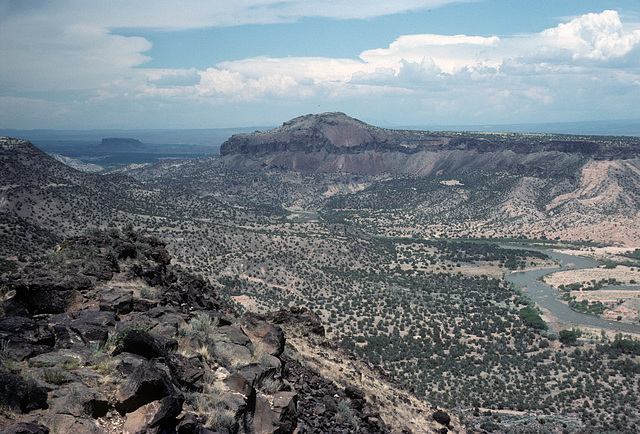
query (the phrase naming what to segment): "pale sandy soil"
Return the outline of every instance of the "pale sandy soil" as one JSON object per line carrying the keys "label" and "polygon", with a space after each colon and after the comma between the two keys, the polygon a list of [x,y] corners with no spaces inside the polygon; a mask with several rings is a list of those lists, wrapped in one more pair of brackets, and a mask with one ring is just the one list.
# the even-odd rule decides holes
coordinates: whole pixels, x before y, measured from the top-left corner
{"label": "pale sandy soil", "polygon": [[[591,302],[599,301],[605,304],[611,304],[611,308],[607,309],[601,317],[612,320],[621,320],[625,322],[635,322],[640,316],[640,289],[609,289],[605,286],[602,290],[585,290],[571,291],[570,295],[578,301],[587,300]],[[603,267],[581,270],[571,270],[561,271],[545,276],[544,281],[556,289],[561,285],[576,283],[586,284],[595,280],[596,282],[613,278],[625,285],[640,285],[640,269],[634,267],[620,266],[608,269]],[[580,252],[585,256],[589,256],[595,259],[621,259],[615,255],[628,251],[629,249],[610,247]],[[574,254],[577,252],[564,251],[561,253]],[[638,283],[631,283],[632,280]]]}
{"label": "pale sandy soil", "polygon": [[246,295],[240,295],[238,296],[231,296],[232,299],[243,306],[244,307],[249,311],[254,312],[259,312],[258,305],[255,300],[251,298]]}
{"label": "pale sandy soil", "polygon": [[[577,328],[581,330],[583,338],[590,339],[601,339],[604,331],[605,338],[611,341],[618,332],[612,330],[589,326],[581,325],[577,327],[574,325],[570,325],[566,323],[558,321],[558,319],[550,314],[548,310],[543,309],[542,318],[549,325],[550,331],[557,333],[564,329]],[[640,333],[635,333],[625,332],[624,335],[629,335],[637,339],[640,339]],[[616,319],[614,318],[606,318],[609,319]]]}
{"label": "pale sandy soil", "polygon": [[603,267],[581,270],[572,270],[560,271],[549,275],[544,278],[544,282],[556,288],[560,285],[567,285],[573,283],[585,283],[594,280],[599,281],[606,279],[614,278],[626,285],[633,284],[629,282],[634,279],[640,286],[640,270],[634,267],[620,266],[615,267],[617,268],[607,269]]}

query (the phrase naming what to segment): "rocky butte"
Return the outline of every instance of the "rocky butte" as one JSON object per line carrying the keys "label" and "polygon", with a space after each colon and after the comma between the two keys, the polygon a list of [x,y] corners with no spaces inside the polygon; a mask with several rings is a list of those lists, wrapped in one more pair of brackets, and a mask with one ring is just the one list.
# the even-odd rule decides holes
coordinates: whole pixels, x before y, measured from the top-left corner
{"label": "rocky butte", "polygon": [[407,130],[394,130],[375,127],[341,113],[325,113],[316,115],[312,114],[295,118],[272,130],[234,135],[221,146],[221,155],[229,167],[238,168],[274,167],[313,172],[342,172],[375,175],[384,173],[426,176],[478,170],[520,170],[557,171],[580,162],[585,156],[598,160],[635,158],[640,150],[637,144],[621,143],[609,143],[572,136],[505,134],[480,134],[476,135]]}

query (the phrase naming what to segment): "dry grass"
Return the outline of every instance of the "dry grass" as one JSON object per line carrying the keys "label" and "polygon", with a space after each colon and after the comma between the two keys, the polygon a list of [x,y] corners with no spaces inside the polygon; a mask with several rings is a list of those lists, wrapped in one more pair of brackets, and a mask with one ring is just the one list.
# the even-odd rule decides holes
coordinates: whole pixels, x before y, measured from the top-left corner
{"label": "dry grass", "polygon": [[[302,337],[301,332],[294,327],[285,326],[287,338],[288,354],[309,368],[315,370],[322,376],[331,380],[341,387],[352,385],[360,388],[365,392],[367,401],[378,403],[380,414],[385,423],[396,428],[393,432],[401,433],[402,427],[410,429],[414,433],[432,433],[443,426],[437,424],[431,417],[433,410],[430,404],[398,385],[386,380],[367,363],[346,353],[341,349],[333,346],[321,345],[326,339],[314,336]],[[462,432],[459,419],[452,415],[452,424],[455,428],[449,432],[457,433]]]}

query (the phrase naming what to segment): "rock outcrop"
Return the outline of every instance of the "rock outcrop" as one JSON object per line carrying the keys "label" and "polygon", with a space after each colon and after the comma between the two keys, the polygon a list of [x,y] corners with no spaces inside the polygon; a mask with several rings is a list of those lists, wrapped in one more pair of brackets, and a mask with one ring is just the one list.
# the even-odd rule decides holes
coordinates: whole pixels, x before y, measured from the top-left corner
{"label": "rock outcrop", "polygon": [[141,237],[129,230],[111,230],[65,240],[53,250],[47,261],[28,265],[17,272],[2,275],[4,317],[0,317],[0,433],[76,432],[81,433],[246,433],[341,432],[386,433],[394,430],[384,422],[378,405],[357,385],[325,377],[291,349],[288,353],[282,327],[293,328],[304,335],[324,339],[324,328],[316,315],[295,307],[264,316],[249,312],[239,315],[221,299],[212,284],[174,268],[163,243],[153,237]]}
{"label": "rock outcrop", "polygon": [[297,117],[272,130],[234,135],[221,146],[221,155],[228,168],[257,169],[263,167],[283,168],[309,172],[341,172],[371,175],[386,173],[424,176],[481,170],[505,170],[529,173],[556,173],[580,163],[586,157],[597,159],[625,159],[638,157],[640,150],[638,143],[597,141],[578,137],[559,137],[551,135],[505,135],[440,133],[422,131],[385,129],[372,126],[341,113],[324,113]]}

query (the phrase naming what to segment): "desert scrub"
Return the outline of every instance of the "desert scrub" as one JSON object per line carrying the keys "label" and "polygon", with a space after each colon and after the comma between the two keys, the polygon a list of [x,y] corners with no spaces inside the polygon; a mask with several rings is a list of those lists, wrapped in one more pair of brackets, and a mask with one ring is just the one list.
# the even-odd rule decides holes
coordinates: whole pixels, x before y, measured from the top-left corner
{"label": "desert scrub", "polygon": [[93,341],[91,341],[89,345],[90,350],[93,358],[96,358],[106,353],[107,349],[107,342]]}
{"label": "desert scrub", "polygon": [[102,375],[108,375],[112,373],[114,369],[116,364],[115,360],[111,359],[101,361],[93,365],[93,369],[98,373]]}
{"label": "desert scrub", "polygon": [[150,288],[145,286],[146,287],[141,287],[139,291],[140,295],[141,298],[149,300],[152,300],[156,298],[155,292]]}
{"label": "desert scrub", "polygon": [[18,363],[10,357],[9,350],[9,340],[0,340],[0,364],[6,369],[12,372],[17,373],[21,372],[21,367]]}
{"label": "desert scrub", "polygon": [[236,424],[235,415],[229,408],[223,396],[218,390],[217,393],[189,393],[185,394],[185,400],[186,406],[194,411],[204,423],[206,428],[214,430],[218,430],[221,428],[231,428]]}
{"label": "desert scrub", "polygon": [[59,370],[45,369],[43,375],[45,381],[49,383],[57,385],[61,385],[69,381],[69,377],[63,372]]}
{"label": "desert scrub", "polygon": [[357,426],[357,421],[352,408],[351,409],[350,403],[346,400],[340,400],[337,404],[338,416],[343,422],[347,423],[351,426]]}
{"label": "desert scrub", "polygon": [[197,315],[190,319],[187,324],[179,327],[178,332],[178,338],[184,338],[194,336],[198,338],[207,344],[212,344],[219,322],[218,318],[213,318],[205,313],[198,313]]}
{"label": "desert scrub", "polygon": [[249,345],[249,349],[251,354],[252,361],[266,366],[274,367],[278,367],[277,358],[273,357],[266,351],[261,343]]}
{"label": "desert scrub", "polygon": [[284,382],[280,379],[271,376],[264,379],[260,384],[258,388],[263,394],[271,395],[281,390]]}
{"label": "desert scrub", "polygon": [[72,358],[67,360],[61,365],[63,369],[68,370],[73,370],[77,369],[80,365],[80,361],[76,358]]}

